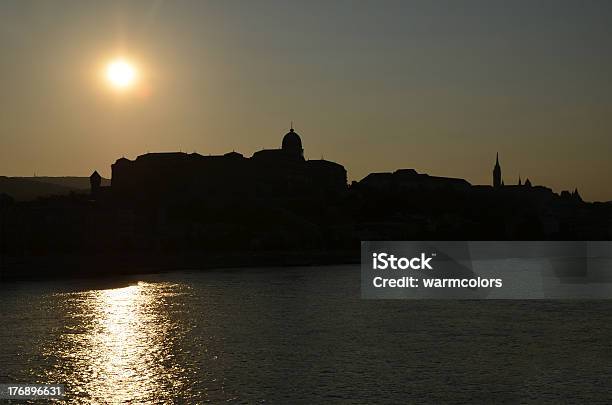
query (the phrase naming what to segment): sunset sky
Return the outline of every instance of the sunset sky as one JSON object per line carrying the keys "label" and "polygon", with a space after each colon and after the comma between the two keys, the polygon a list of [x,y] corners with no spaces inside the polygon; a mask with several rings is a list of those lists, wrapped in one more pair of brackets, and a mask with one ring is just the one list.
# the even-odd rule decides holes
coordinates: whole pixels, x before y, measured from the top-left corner
{"label": "sunset sky", "polygon": [[[108,178],[111,164],[121,156],[132,158],[148,151],[178,151],[220,154],[234,149],[248,156],[261,148],[277,148],[291,121],[302,138],[306,158],[334,160],[346,166],[350,180],[359,180],[369,172],[411,168],[434,175],[465,178],[473,184],[490,184],[495,155],[499,151],[505,184],[515,184],[519,175],[558,191],[578,187],[586,200],[612,200],[612,1],[455,1],[128,1],[47,1],[3,0],[0,4],[0,175],[14,176],[49,175],[88,175],[95,169]],[[110,63],[118,58],[128,59],[136,71],[136,81],[128,88],[116,89],[104,74]]]}

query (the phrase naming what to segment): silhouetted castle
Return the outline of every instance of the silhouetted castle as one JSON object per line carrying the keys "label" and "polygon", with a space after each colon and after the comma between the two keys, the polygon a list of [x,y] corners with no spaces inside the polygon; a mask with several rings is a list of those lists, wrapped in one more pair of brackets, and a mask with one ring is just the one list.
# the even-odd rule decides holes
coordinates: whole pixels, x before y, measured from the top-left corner
{"label": "silhouetted castle", "polygon": [[[164,153],[149,153],[139,156],[133,161],[123,158],[117,160],[112,166],[111,190],[102,190],[106,192],[111,191],[113,198],[136,200],[151,200],[178,199],[186,197],[218,198],[233,197],[246,197],[271,199],[291,197],[303,195],[327,197],[341,194],[347,190],[347,173],[342,165],[326,160],[305,160],[301,139],[292,127],[288,133],[283,136],[281,149],[266,149],[256,152],[250,159],[235,151],[215,156],[206,156],[195,153],[188,154],[180,152]],[[99,182],[95,172],[92,176],[92,191],[94,195],[100,191]]]}
{"label": "silhouetted castle", "polygon": [[[172,152],[168,153],[149,153],[139,156],[133,161],[123,158],[118,159],[112,166],[111,187],[101,187],[101,175],[96,170],[90,177],[92,195],[96,200],[122,202],[143,202],[149,205],[158,203],[184,201],[194,198],[220,202],[237,198],[266,202],[299,198],[308,200],[334,198],[344,195],[349,189],[347,185],[347,172],[341,164],[325,160],[305,160],[301,137],[291,128],[283,137],[280,149],[265,149],[254,153],[249,159],[234,151],[222,155],[206,156],[195,153]],[[506,185],[503,179],[499,156],[497,152],[493,173],[493,186],[472,185],[464,179],[433,176],[419,173],[413,169],[401,169],[391,173],[371,173],[358,182],[353,182],[352,190],[394,193],[398,194],[415,191],[434,193],[455,192],[464,193],[476,193],[480,199],[487,198],[481,193],[495,191],[506,199],[519,200],[526,204],[541,206],[556,198],[566,201],[583,202],[577,189],[572,193],[565,191],[558,195],[545,186],[533,186],[529,178],[523,183],[519,175],[518,185]]]}
{"label": "silhouetted castle", "polygon": [[148,153],[133,160],[122,158],[113,163],[111,186],[105,187],[100,174],[94,170],[90,178],[91,194],[76,193],[20,202],[0,193],[0,257],[11,266],[11,275],[80,273],[103,274],[123,268],[128,272],[139,267],[200,268],[204,266],[233,265],[306,264],[358,260],[361,240],[609,240],[612,236],[612,203],[584,203],[577,189],[557,194],[550,189],[519,178],[518,184],[505,186],[498,154],[493,171],[493,185],[472,185],[464,179],[432,176],[408,168],[386,173],[372,173],[347,187],[347,171],[339,164],[324,160],[305,160],[300,136],[291,128],[283,138],[280,149],[260,150],[248,158],[235,151],[217,156],[205,156],[195,153]]}

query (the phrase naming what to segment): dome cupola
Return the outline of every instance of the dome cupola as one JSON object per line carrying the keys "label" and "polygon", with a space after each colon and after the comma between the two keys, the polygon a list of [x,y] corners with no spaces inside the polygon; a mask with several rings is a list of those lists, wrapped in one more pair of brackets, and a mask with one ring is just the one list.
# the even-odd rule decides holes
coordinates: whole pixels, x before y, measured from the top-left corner
{"label": "dome cupola", "polygon": [[296,133],[292,127],[291,127],[289,132],[283,137],[282,144],[282,150],[292,155],[303,157],[303,151],[302,144],[300,136]]}

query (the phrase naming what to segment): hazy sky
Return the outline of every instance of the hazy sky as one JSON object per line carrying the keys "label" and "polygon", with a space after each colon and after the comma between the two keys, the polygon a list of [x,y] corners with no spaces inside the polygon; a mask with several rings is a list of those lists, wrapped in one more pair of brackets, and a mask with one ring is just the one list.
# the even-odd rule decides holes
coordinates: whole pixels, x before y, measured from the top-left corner
{"label": "hazy sky", "polygon": [[[121,156],[132,158],[148,151],[184,151],[217,154],[235,149],[248,156],[261,148],[277,148],[292,119],[303,141],[306,158],[324,158],[344,164],[351,179],[360,179],[370,172],[409,168],[435,175],[461,177],[475,184],[490,183],[495,154],[499,150],[505,184],[515,183],[519,174],[556,191],[578,187],[587,200],[612,200],[612,1],[455,1],[151,1],[1,1],[0,6],[0,175],[88,175],[95,169],[109,177],[111,163]],[[116,55],[127,55],[141,68],[141,79],[131,91],[118,94],[99,77],[104,65]]]}

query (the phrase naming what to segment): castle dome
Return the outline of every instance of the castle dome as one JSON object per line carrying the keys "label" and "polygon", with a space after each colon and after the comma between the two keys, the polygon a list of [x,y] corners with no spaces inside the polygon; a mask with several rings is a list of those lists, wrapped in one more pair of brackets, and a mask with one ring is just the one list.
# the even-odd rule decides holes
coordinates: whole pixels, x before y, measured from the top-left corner
{"label": "castle dome", "polygon": [[290,153],[294,155],[303,156],[303,151],[301,139],[299,135],[295,132],[292,127],[289,132],[283,137],[282,144],[282,150],[286,152]]}

